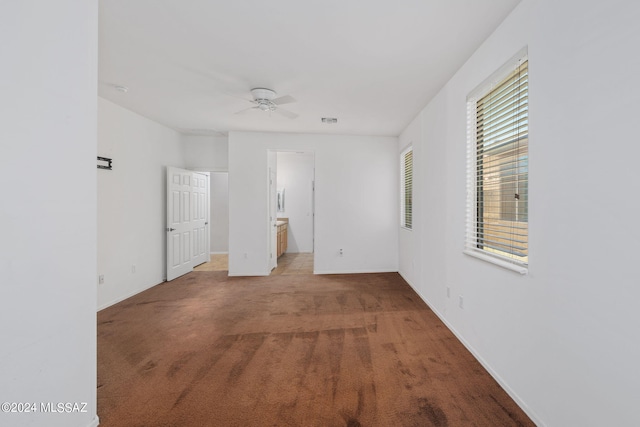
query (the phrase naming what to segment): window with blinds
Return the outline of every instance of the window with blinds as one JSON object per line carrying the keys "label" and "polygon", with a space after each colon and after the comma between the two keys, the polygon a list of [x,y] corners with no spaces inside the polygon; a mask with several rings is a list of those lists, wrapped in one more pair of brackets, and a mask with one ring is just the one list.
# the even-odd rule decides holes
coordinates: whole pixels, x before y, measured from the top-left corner
{"label": "window with blinds", "polygon": [[489,260],[525,273],[528,265],[528,110],[528,62],[526,58],[519,58],[504,78],[499,79],[487,91],[469,99],[469,127],[467,173],[467,230],[465,252],[474,255],[480,254]]}
{"label": "window with blinds", "polygon": [[413,154],[412,147],[410,147],[401,154],[401,226],[412,230],[412,204],[413,182]]}

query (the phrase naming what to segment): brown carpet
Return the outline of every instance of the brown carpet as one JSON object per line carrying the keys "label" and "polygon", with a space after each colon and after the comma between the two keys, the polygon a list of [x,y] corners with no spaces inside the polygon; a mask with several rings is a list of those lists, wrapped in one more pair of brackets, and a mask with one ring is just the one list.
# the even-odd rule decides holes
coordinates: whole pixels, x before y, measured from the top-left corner
{"label": "brown carpet", "polygon": [[257,278],[228,278],[225,272],[193,272],[181,278],[157,286],[98,313],[98,413],[102,426],[453,426],[529,426],[534,425],[519,408],[397,273],[313,276],[309,275],[273,276]]}

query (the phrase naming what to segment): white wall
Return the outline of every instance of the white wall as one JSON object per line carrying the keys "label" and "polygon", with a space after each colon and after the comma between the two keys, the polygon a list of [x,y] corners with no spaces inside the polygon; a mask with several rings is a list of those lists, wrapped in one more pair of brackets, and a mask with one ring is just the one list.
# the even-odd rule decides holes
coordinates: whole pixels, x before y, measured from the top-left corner
{"label": "white wall", "polygon": [[207,171],[228,171],[228,138],[224,137],[187,135],[182,135],[181,138],[183,145],[185,164],[188,169]]}
{"label": "white wall", "polygon": [[166,166],[184,167],[183,153],[180,136],[177,132],[103,99],[98,97],[98,155],[113,158],[113,171],[98,170],[98,275],[104,275],[104,284],[98,285],[98,307],[102,309],[162,282],[166,277]]}
{"label": "white wall", "polygon": [[285,217],[289,219],[288,230],[288,247],[286,253],[313,253],[313,194],[314,166],[314,157],[312,153],[285,152],[277,152],[277,189],[284,189],[285,210],[277,213],[278,217]]}
{"label": "white wall", "polygon": [[[29,426],[80,427],[96,425],[96,154],[97,32],[97,1],[64,0],[56,1],[38,0],[27,2],[4,2],[0,8],[0,54],[4,65],[0,69],[0,121],[0,179],[5,186],[0,207],[0,222],[3,228],[0,247],[0,324],[3,328],[0,349],[0,402],[36,402],[38,413],[0,413],[0,426]],[[86,402],[86,412],[69,414],[40,412],[39,402]]]}
{"label": "white wall", "polygon": [[228,178],[228,172],[210,172],[211,203],[210,220],[211,240],[210,249],[212,253],[228,253],[229,243],[229,201]]}
{"label": "white wall", "polygon": [[[524,0],[457,73],[403,135],[399,146],[413,138],[415,166],[419,175],[416,198],[420,207],[412,238],[401,237],[400,256],[424,260],[419,279],[410,278],[417,290],[541,426],[640,426],[640,369],[640,341],[638,337],[640,288],[635,266],[640,238],[639,168],[640,146],[637,140],[638,86],[633,83],[640,74],[640,59],[635,53],[640,42],[640,4],[633,1],[578,1],[556,2]],[[530,91],[530,274],[522,276],[462,254],[465,224],[466,95],[527,44],[529,51]],[[458,308],[458,295],[464,295],[464,309]],[[423,128],[417,142],[414,126]],[[446,296],[447,285],[451,288],[451,299]],[[404,263],[401,270],[410,276]]]}
{"label": "white wall", "polygon": [[[268,192],[267,150],[293,150],[313,152],[315,156],[316,207],[314,268],[316,273],[348,273],[398,270],[398,210],[395,203],[399,195],[397,183],[398,164],[396,160],[397,138],[385,137],[236,132],[229,132],[229,188],[230,234],[229,275],[268,275],[267,257],[269,228],[267,212]],[[337,254],[340,248],[344,250],[342,258]]]}

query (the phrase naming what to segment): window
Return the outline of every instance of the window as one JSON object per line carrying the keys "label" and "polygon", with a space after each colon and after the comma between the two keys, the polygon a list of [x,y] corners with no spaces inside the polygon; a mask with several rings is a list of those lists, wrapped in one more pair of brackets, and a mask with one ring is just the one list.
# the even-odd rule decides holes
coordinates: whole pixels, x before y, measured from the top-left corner
{"label": "window", "polygon": [[528,60],[520,55],[518,60],[496,76],[495,83],[476,91],[477,96],[470,95],[468,99],[468,116],[467,205],[467,227],[465,253],[476,256],[522,273],[526,273],[528,264],[528,141]]}
{"label": "window", "polygon": [[412,229],[412,205],[413,183],[413,152],[411,146],[401,153],[401,226],[408,229]]}

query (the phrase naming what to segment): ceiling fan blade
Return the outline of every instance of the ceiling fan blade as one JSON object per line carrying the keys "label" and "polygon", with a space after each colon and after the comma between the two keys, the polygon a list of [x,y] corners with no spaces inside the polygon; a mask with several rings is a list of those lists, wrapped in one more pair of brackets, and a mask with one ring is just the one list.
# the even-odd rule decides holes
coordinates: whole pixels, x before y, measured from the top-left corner
{"label": "ceiling fan blade", "polygon": [[297,102],[294,98],[288,95],[280,97],[271,100],[271,102],[277,105],[280,105]]}
{"label": "ceiling fan blade", "polygon": [[279,109],[275,109],[275,112],[280,114],[288,118],[293,119],[297,118],[298,116],[298,114],[291,112],[290,111],[278,108]]}
{"label": "ceiling fan blade", "polygon": [[233,114],[237,115],[239,115],[246,114],[248,111],[259,108],[257,107],[249,107],[245,109],[243,109]]}

